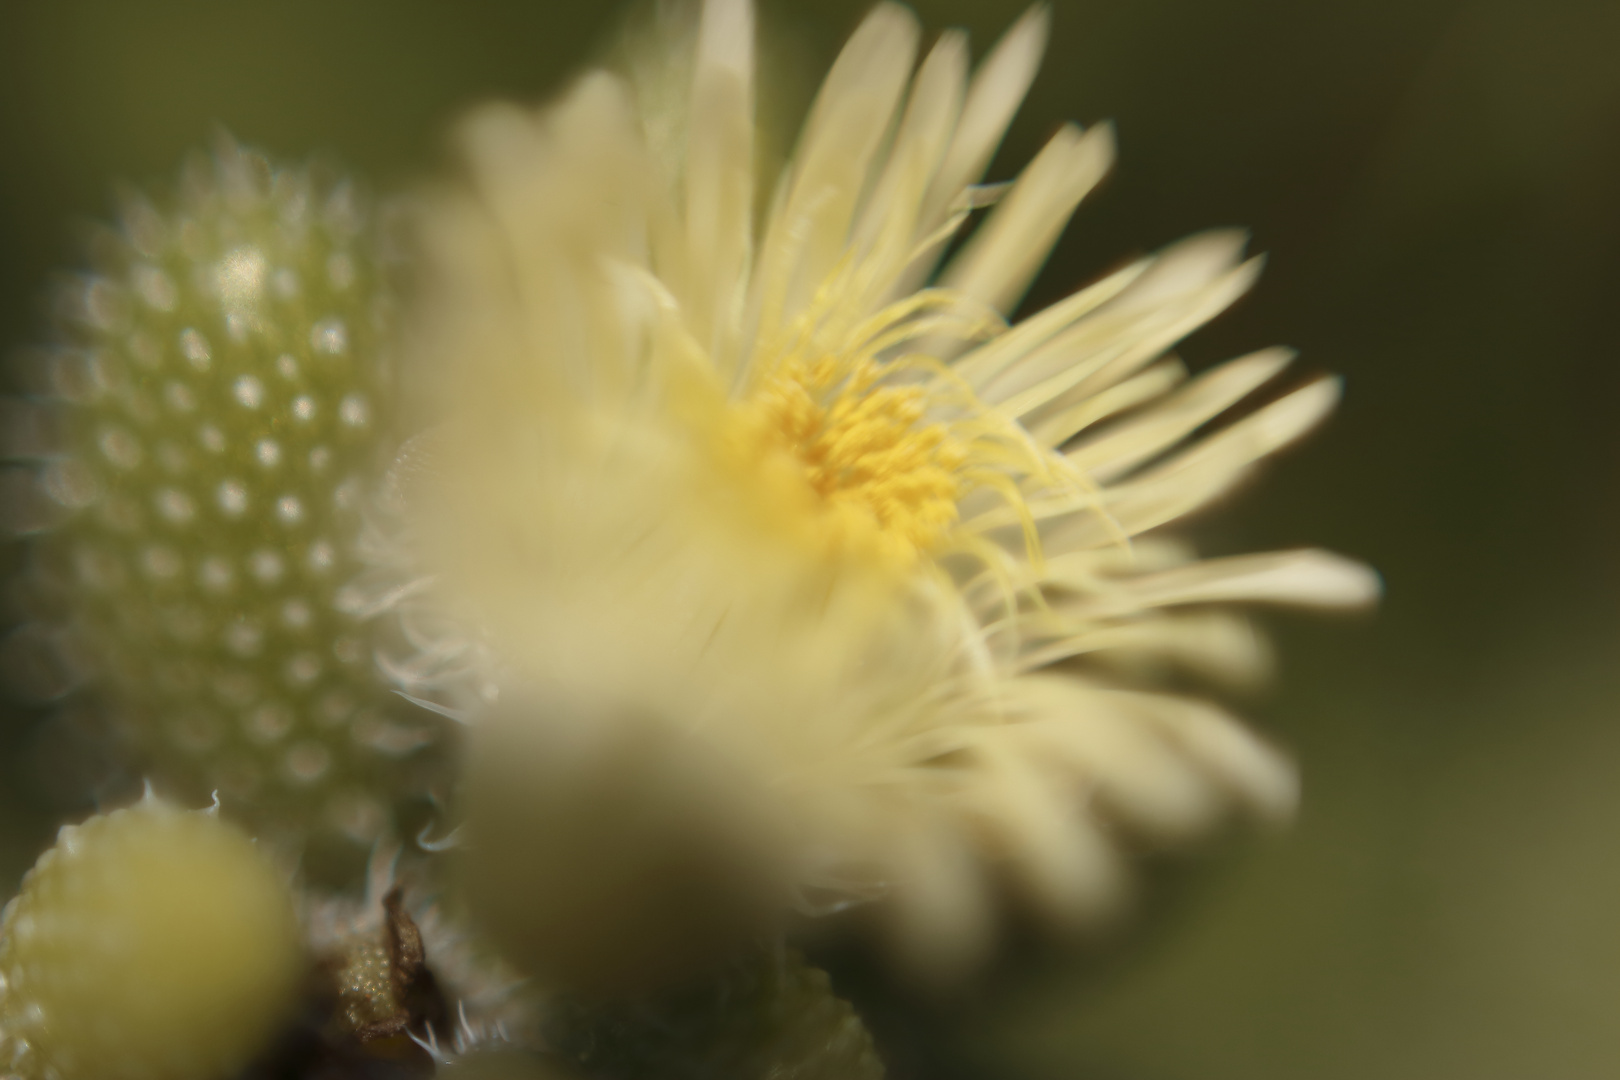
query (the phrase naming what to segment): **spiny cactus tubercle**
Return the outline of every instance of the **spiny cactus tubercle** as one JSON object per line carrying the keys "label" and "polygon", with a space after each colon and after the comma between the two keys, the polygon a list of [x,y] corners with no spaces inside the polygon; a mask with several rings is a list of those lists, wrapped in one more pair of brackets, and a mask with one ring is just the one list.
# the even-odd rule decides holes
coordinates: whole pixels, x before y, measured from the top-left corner
{"label": "spiny cactus tubercle", "polygon": [[27,1080],[215,1080],[230,1074],[264,1050],[294,1006],[305,966],[298,925],[285,877],[241,830],[210,811],[185,811],[150,797],[137,805],[61,829],[55,846],[42,855],[4,911],[0,945],[0,1066]]}
{"label": "spiny cactus tubercle", "polygon": [[334,831],[367,843],[385,829],[394,799],[421,786],[408,759],[430,740],[425,716],[402,719],[402,707],[375,678],[368,629],[354,617],[355,545],[363,500],[386,447],[394,379],[385,343],[391,315],[375,222],[346,180],[323,181],[312,168],[279,168],[223,139],[212,159],[188,166],[177,210],[166,216],[140,197],[127,198],[122,229],[99,243],[98,272],[63,290],[64,323],[74,345],[51,356],[44,399],[10,405],[43,445],[54,419],[63,443],[34,472],[35,504],[10,502],[13,528],[39,531],[39,575],[54,585],[71,631],[34,626],[22,633],[68,640],[155,781],[192,799],[219,791],[229,812],[243,812],[261,829],[300,836]]}

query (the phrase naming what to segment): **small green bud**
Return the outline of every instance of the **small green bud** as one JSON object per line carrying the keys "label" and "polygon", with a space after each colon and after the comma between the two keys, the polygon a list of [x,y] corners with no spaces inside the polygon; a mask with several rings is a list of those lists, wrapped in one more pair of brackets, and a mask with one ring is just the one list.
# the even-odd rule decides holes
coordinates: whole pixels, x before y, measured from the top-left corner
{"label": "small green bud", "polygon": [[223,1080],[265,1049],[295,1006],[305,964],[292,898],[279,872],[240,829],[208,811],[184,811],[150,798],[137,805],[61,829],[56,845],[39,858],[0,923],[0,1066],[30,1080]]}

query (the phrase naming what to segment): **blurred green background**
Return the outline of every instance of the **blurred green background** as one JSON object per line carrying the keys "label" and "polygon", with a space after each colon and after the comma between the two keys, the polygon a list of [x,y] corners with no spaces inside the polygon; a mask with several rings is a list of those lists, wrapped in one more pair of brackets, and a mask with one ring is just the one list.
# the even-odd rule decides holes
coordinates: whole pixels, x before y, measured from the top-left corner
{"label": "blurred green background", "polygon": [[[1274,0],[1058,0],[1048,63],[993,173],[1008,176],[1063,118],[1117,122],[1122,159],[1106,187],[1084,205],[1031,302],[1051,300],[1125,257],[1212,225],[1245,224],[1271,260],[1260,289],[1182,350],[1195,367],[1277,341],[1300,347],[1306,367],[1344,373],[1348,399],[1332,425],[1199,531],[1214,552],[1319,543],[1368,559],[1385,574],[1389,595],[1377,619],[1340,624],[1274,619],[1284,678],[1247,711],[1299,756],[1307,783],[1304,810],[1291,832],[1231,844],[1178,873],[1123,949],[1084,951],[1008,974],[987,994],[945,1015],[895,1006],[905,1068],[925,1076],[1147,1080],[1604,1078],[1620,1069],[1620,363],[1614,337],[1620,263],[1620,4],[1571,0],[1369,0],[1337,4]],[[183,153],[207,141],[217,123],[278,156],[335,156],[386,190],[440,164],[445,123],[463,106],[492,94],[539,99],[599,46],[619,12],[609,3],[574,0],[5,0],[0,18],[0,346],[19,347],[44,336],[43,288],[51,273],[80,263],[75,223],[107,215],[113,178],[166,185]],[[53,827],[32,714],[16,709],[0,734],[0,876],[9,889]],[[794,4],[767,2],[766,22],[806,89],[866,6],[858,0]],[[1000,0],[918,0],[928,26],[964,25],[986,46],[1020,9]]]}

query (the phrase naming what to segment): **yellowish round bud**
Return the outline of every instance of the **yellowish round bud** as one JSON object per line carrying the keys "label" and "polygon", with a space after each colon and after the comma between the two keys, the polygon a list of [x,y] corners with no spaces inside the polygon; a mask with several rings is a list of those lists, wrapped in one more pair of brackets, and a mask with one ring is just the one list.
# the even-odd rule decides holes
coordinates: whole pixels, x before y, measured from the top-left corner
{"label": "yellowish round bud", "polygon": [[150,798],[140,804],[61,829],[56,845],[41,856],[6,909],[0,931],[0,1066],[24,1077],[58,1080],[219,1080],[233,1074],[267,1046],[291,1011],[304,970],[300,932],[289,892],[280,875],[244,832],[207,811],[185,811]]}

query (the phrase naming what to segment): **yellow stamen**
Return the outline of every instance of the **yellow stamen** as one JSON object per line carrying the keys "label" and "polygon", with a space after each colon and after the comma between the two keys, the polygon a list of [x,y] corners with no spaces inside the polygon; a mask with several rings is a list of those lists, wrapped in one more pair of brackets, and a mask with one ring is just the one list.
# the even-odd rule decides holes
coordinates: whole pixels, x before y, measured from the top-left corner
{"label": "yellow stamen", "polygon": [[938,547],[956,523],[961,469],[968,456],[943,423],[925,421],[928,395],[922,387],[883,385],[884,367],[867,357],[851,362],[833,355],[807,362],[795,356],[781,362],[740,407],[752,443],[761,451],[786,456],[818,500],[825,517],[827,543],[837,549],[874,547],[885,556],[907,564]]}

